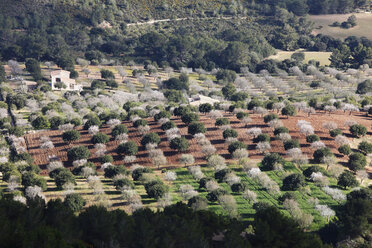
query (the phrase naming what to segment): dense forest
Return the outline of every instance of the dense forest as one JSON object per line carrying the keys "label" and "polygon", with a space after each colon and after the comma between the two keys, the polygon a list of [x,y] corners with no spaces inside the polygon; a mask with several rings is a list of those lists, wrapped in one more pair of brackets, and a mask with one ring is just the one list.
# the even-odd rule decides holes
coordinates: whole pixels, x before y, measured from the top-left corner
{"label": "dense forest", "polygon": [[[295,0],[277,1],[207,1],[195,3],[184,1],[178,5],[171,1],[159,2],[156,6],[150,1],[141,1],[142,5],[138,2],[109,0],[109,1],[4,1],[0,9],[0,53],[2,60],[15,59],[22,62],[27,58],[33,58],[42,61],[53,61],[62,68],[72,69],[77,58],[84,58],[96,64],[112,60],[124,64],[134,60],[140,63],[147,59],[154,61],[159,65],[165,66],[201,68],[210,70],[216,67],[233,69],[237,71],[242,67],[247,67],[252,71],[264,69],[266,65],[260,66],[263,59],[275,53],[275,49],[290,50],[301,48],[316,51],[335,51],[333,65],[337,67],[358,67],[362,64],[370,63],[372,54],[371,41],[364,39],[351,38],[345,42],[326,36],[311,36],[312,27],[311,22],[301,15],[317,10],[322,13],[346,12],[366,4],[366,1],[306,1]],[[153,25],[137,26],[128,26],[129,23],[159,18],[181,18],[187,17],[191,19]],[[316,3],[323,3],[319,7]],[[305,10],[298,10],[301,6]],[[343,55],[336,52],[341,51]]]}
{"label": "dense forest", "polygon": [[320,235],[302,231],[296,223],[290,218],[285,216],[276,208],[266,204],[256,204],[257,211],[252,225],[248,226],[238,220],[217,215],[209,211],[194,211],[185,204],[180,203],[165,208],[163,212],[153,212],[148,209],[137,210],[131,217],[122,210],[108,211],[103,207],[97,206],[89,207],[77,216],[73,212],[74,206],[78,203],[67,204],[59,199],[50,201],[46,204],[43,199],[37,197],[28,199],[28,206],[16,201],[6,199],[0,200],[0,220],[2,224],[0,228],[0,242],[8,247],[152,247],[312,247],[332,247],[324,243],[335,243],[339,238],[352,237],[363,234],[371,228],[369,221],[372,213],[371,198],[371,189],[364,189],[349,193],[347,202],[337,211],[338,221],[334,221],[320,231]]}

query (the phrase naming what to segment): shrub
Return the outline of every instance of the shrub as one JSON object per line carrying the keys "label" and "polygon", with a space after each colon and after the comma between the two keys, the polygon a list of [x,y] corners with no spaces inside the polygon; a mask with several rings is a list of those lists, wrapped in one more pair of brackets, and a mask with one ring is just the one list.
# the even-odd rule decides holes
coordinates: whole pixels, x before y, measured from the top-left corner
{"label": "shrub", "polygon": [[134,141],[128,141],[128,142],[120,144],[117,148],[117,152],[118,154],[122,154],[128,156],[134,156],[136,155],[138,151],[138,147]]}
{"label": "shrub", "polygon": [[338,129],[332,129],[334,130],[330,130],[330,136],[332,137],[336,137],[338,135],[342,135],[342,130]]}
{"label": "shrub", "polygon": [[346,145],[341,145],[338,149],[338,151],[342,154],[347,155],[351,154],[352,151],[350,146],[345,144]]}
{"label": "shrub", "polygon": [[212,105],[208,103],[203,103],[205,104],[201,104],[199,107],[199,112],[204,113],[209,113],[213,108],[213,106]]}
{"label": "shrub", "polygon": [[155,114],[154,119],[156,122],[163,118],[168,118],[168,120],[171,116],[171,114],[167,111],[163,110],[159,112],[160,113]]}
{"label": "shrub", "polygon": [[243,112],[238,112],[236,115],[237,119],[242,120],[246,117],[250,116],[249,115],[249,113]]}
{"label": "shrub", "polygon": [[214,177],[216,179],[221,183],[224,179],[227,174],[230,173],[231,173],[231,169],[227,168],[220,170],[215,172]]}
{"label": "shrub", "polygon": [[310,134],[312,135],[307,135],[306,138],[306,142],[311,143],[315,142],[320,141],[320,140],[319,136],[315,134]]}
{"label": "shrub", "polygon": [[363,141],[359,143],[358,148],[361,151],[365,154],[369,154],[372,153],[372,143],[370,143],[366,141]]}
{"label": "shrub", "polygon": [[230,137],[234,138],[238,137],[238,134],[236,130],[229,128],[230,129],[226,129],[223,133],[224,140],[225,139],[230,138]]}
{"label": "shrub", "polygon": [[131,180],[125,177],[123,178],[121,178],[114,180],[114,185],[116,189],[116,190],[120,190],[124,187],[127,187],[134,188],[135,185],[134,184]]}
{"label": "shrub", "polygon": [[284,146],[285,150],[289,150],[295,148],[300,148],[300,145],[298,140],[290,139],[292,140],[289,140],[285,142],[284,141]]}
{"label": "shrub", "polygon": [[278,115],[276,114],[270,113],[272,114],[269,114],[265,116],[264,117],[264,121],[265,123],[269,123],[271,121],[275,119],[278,119]]}
{"label": "shrub", "polygon": [[34,128],[38,130],[42,129],[46,129],[50,128],[50,124],[48,120],[45,116],[38,116],[38,117],[34,119],[31,123],[31,124]]}
{"label": "shrub", "polygon": [[107,143],[109,140],[109,136],[104,133],[98,133],[94,135],[91,140],[93,144],[99,144],[97,143],[103,144]]}
{"label": "shrub", "polygon": [[356,152],[357,153],[352,153],[349,157],[348,166],[350,170],[356,171],[364,169],[367,163],[366,158],[362,153]]}
{"label": "shrub", "polygon": [[348,171],[345,170],[338,178],[338,180],[337,185],[342,187],[346,190],[347,187],[355,187],[359,186],[359,184],[356,178],[353,174],[352,172]]}
{"label": "shrub", "polygon": [[149,123],[144,119],[139,119],[137,120],[133,123],[134,128],[135,127],[138,128],[140,126],[145,126]]}
{"label": "shrub", "polygon": [[229,125],[230,123],[229,119],[227,118],[217,118],[215,122],[215,126],[222,126]]}
{"label": "shrub", "polygon": [[292,105],[288,105],[284,107],[281,111],[282,115],[291,116],[295,116],[297,113],[296,108]]}
{"label": "shrub", "polygon": [[191,198],[188,201],[187,205],[196,211],[201,210],[205,210],[208,206],[207,200],[203,197],[199,196],[195,196]]}
{"label": "shrub", "polygon": [[128,129],[125,125],[121,124],[120,124],[116,126],[115,126],[112,131],[113,138],[114,136],[115,138],[119,135],[124,133],[128,133]]}
{"label": "shrub", "polygon": [[114,166],[115,165],[110,165],[104,169],[104,176],[107,178],[111,178],[115,177],[115,176],[120,174],[121,175],[127,175],[128,173],[124,165]]}
{"label": "shrub", "polygon": [[223,189],[217,188],[219,189],[217,189],[213,191],[208,193],[206,197],[208,201],[215,202],[217,201],[219,196],[226,195],[227,193],[227,191]]}
{"label": "shrub", "polygon": [[65,197],[64,204],[64,205],[70,209],[74,212],[78,212],[78,211],[82,210],[86,203],[82,196],[80,194],[76,193],[71,193],[73,194],[69,194]]}
{"label": "shrub", "polygon": [[146,167],[139,167],[132,171],[132,177],[134,181],[138,181],[144,173],[152,173],[152,170],[150,168]]}
{"label": "shrub", "polygon": [[199,122],[194,122],[196,123],[191,123],[188,127],[188,133],[192,135],[194,135],[198,133],[205,133],[206,131],[206,129],[203,123]]}
{"label": "shrub", "polygon": [[322,172],[324,175],[324,169],[319,166],[315,165],[314,165],[312,166],[311,166],[307,168],[303,171],[303,175],[307,178],[310,178],[313,173]]}
{"label": "shrub", "polygon": [[230,154],[233,154],[234,151],[238,149],[247,149],[247,145],[242,142],[238,141],[234,141],[236,142],[232,142],[228,147],[228,150]]}
{"label": "shrub", "polygon": [[75,178],[75,176],[70,172],[72,171],[66,170],[62,170],[61,172],[56,175],[55,176],[54,180],[57,187],[57,189],[62,190],[64,185],[68,183],[72,183],[72,184],[76,185]]}
{"label": "shrub", "polygon": [[62,135],[62,139],[66,142],[70,143],[72,142],[80,139],[80,132],[79,132],[76,130],[72,130],[70,131],[65,131]]}
{"label": "shrub", "polygon": [[306,184],[304,176],[301,174],[296,173],[288,176],[283,179],[283,190],[290,190],[292,191],[297,190],[301,187],[305,186]]}
{"label": "shrub", "polygon": [[284,193],[282,196],[281,195],[278,199],[281,205],[282,204],[283,204],[285,200],[290,199],[295,200],[296,202],[297,198],[297,197],[295,193],[293,192],[288,192]]}
{"label": "shrub", "polygon": [[189,148],[189,144],[188,140],[184,137],[176,137],[170,141],[170,148],[177,150],[180,152],[184,152],[185,151]]}
{"label": "shrub", "polygon": [[105,79],[114,79],[115,77],[114,73],[112,71],[105,69],[103,69],[99,72],[101,73],[101,77]]}
{"label": "shrub", "polygon": [[88,159],[90,155],[89,149],[87,147],[81,146],[77,146],[79,147],[73,147],[68,150],[67,155],[69,160],[73,161],[83,159]]}
{"label": "shrub", "polygon": [[87,120],[84,125],[84,129],[87,130],[92,126],[98,126],[98,128],[101,124],[101,121],[98,116],[94,115],[88,115],[87,118]]}
{"label": "shrub", "polygon": [[276,136],[282,133],[289,133],[289,129],[285,127],[277,127],[279,128],[275,128],[274,132],[274,136],[275,134]]}
{"label": "shrub", "polygon": [[193,122],[195,122],[199,120],[199,115],[196,113],[190,112],[186,112],[186,113],[182,115],[181,119],[185,124],[189,124]]}
{"label": "shrub", "polygon": [[112,156],[107,154],[108,155],[105,155],[100,159],[102,164],[107,163],[112,163],[113,161],[113,157]]}
{"label": "shrub", "polygon": [[322,147],[324,148],[320,148],[313,152],[315,153],[313,153],[314,161],[316,163],[322,163],[322,160],[324,157],[333,156],[333,154],[329,148],[327,147]]}
{"label": "shrub", "polygon": [[359,94],[365,94],[371,92],[372,92],[372,80],[366,80],[358,84],[356,93]]}
{"label": "shrub", "polygon": [[264,134],[263,133],[259,134],[257,137],[256,136],[253,140],[254,143],[265,142],[270,142],[270,136],[268,134]]}
{"label": "shrub", "polygon": [[55,116],[51,118],[50,117],[49,123],[50,121],[50,128],[55,130],[58,129],[59,126],[63,124],[64,124],[64,120],[60,117],[59,116]]}
{"label": "shrub", "polygon": [[145,184],[145,188],[146,192],[150,198],[153,198],[158,199],[164,196],[164,194],[168,192],[168,187],[165,185],[160,181],[153,181]]}
{"label": "shrub", "polygon": [[261,163],[262,167],[262,169],[268,171],[268,170],[272,170],[274,169],[274,165],[278,163],[284,165],[285,160],[277,153],[268,153],[270,154],[266,154]]}
{"label": "shrub", "polygon": [[349,129],[350,133],[356,137],[365,136],[367,132],[367,128],[365,126],[357,124],[352,125]]}
{"label": "shrub", "polygon": [[154,144],[158,144],[162,141],[161,140],[158,134],[156,133],[149,133],[144,135],[141,141],[141,145],[145,146],[150,143]]}
{"label": "shrub", "polygon": [[176,126],[176,125],[173,121],[169,121],[161,125],[161,129],[164,131],[168,130],[172,128],[175,128]]}
{"label": "shrub", "polygon": [[246,190],[247,186],[246,184],[242,183],[233,183],[235,184],[231,185],[231,188],[232,192],[239,193],[244,192]]}
{"label": "shrub", "polygon": [[47,188],[47,181],[42,177],[31,171],[27,171],[22,174],[22,185],[26,188],[30,186],[39,186],[44,192]]}

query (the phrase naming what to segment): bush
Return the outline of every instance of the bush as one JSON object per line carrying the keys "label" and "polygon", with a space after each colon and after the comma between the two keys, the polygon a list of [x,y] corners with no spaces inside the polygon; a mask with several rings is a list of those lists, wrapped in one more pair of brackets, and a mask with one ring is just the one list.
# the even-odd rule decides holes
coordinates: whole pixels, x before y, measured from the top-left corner
{"label": "bush", "polygon": [[142,174],[147,173],[152,173],[152,170],[150,168],[146,167],[140,167],[132,171],[132,177],[134,181],[138,181],[141,178]]}
{"label": "bush", "polygon": [[198,133],[205,133],[206,131],[206,129],[203,123],[199,122],[194,122],[196,123],[191,123],[188,127],[188,133],[192,135],[194,135]]}
{"label": "bush", "polygon": [[366,141],[363,141],[359,143],[358,148],[361,151],[366,155],[372,153],[372,143],[370,143]]}
{"label": "bush", "polygon": [[285,161],[278,153],[268,153],[270,154],[266,154],[261,163],[262,167],[262,169],[268,171],[268,170],[272,170],[274,169],[274,165],[278,163],[284,165]]}
{"label": "bush", "polygon": [[306,138],[306,142],[311,143],[318,141],[320,141],[320,139],[318,135],[314,134],[310,135],[307,135]]}
{"label": "bush", "polygon": [[288,199],[297,200],[297,197],[295,193],[293,192],[287,192],[285,193],[281,196],[278,198],[279,203],[281,204],[285,203],[283,202]]}
{"label": "bush", "polygon": [[138,128],[140,126],[145,126],[149,123],[144,119],[139,119],[137,120],[133,123],[134,128],[135,127]]}
{"label": "bush", "polygon": [[367,132],[367,128],[365,126],[357,124],[353,125],[349,128],[350,133],[356,137],[365,136]]}
{"label": "bush", "polygon": [[253,140],[254,143],[265,142],[270,142],[270,136],[267,134],[261,133],[263,134],[260,134],[255,138]]}
{"label": "bush", "polygon": [[283,190],[290,190],[292,191],[297,190],[301,187],[305,186],[306,184],[304,176],[301,174],[296,173],[288,176],[283,179]]}
{"label": "bush", "polygon": [[264,121],[265,123],[269,123],[271,121],[275,119],[278,119],[278,115],[272,113],[270,114],[269,114],[265,116],[264,117]]}
{"label": "bush", "polygon": [[158,144],[162,141],[161,140],[158,134],[156,133],[149,133],[144,135],[141,141],[141,145],[145,146],[150,143],[154,144]]}
{"label": "bush", "polygon": [[156,122],[163,118],[170,118],[171,116],[171,114],[167,111],[163,110],[159,112],[160,113],[155,114],[154,119]]}
{"label": "bush", "polygon": [[111,71],[109,70],[103,69],[99,72],[101,73],[101,77],[105,79],[114,79],[115,77],[114,73]]}
{"label": "bush", "polygon": [[31,171],[27,171],[29,172],[24,172],[22,175],[22,185],[26,188],[30,186],[39,186],[44,192],[47,188],[47,181],[42,177]]}
{"label": "bush", "polygon": [[210,180],[214,180],[210,177],[205,177],[199,180],[199,189],[203,189],[204,188],[205,190],[207,182],[212,181]]}
{"label": "bush", "polygon": [[62,134],[62,138],[65,142],[70,143],[72,142],[80,139],[80,132],[76,130],[69,130],[71,131],[66,131]]}
{"label": "bush", "polygon": [[217,118],[215,122],[215,126],[222,126],[229,125],[230,123],[229,119],[227,118]]}
{"label": "bush", "polygon": [[189,144],[188,140],[184,137],[176,137],[170,141],[170,148],[175,149],[173,150],[178,150],[179,152],[183,152],[187,150],[189,148]]}
{"label": "bush", "polygon": [[325,148],[316,149],[318,150],[314,151],[313,155],[314,159],[314,162],[320,164],[318,163],[322,163],[322,159],[325,157],[329,156],[333,156],[333,154],[329,148],[327,147],[323,147]]}
{"label": "bush", "polygon": [[230,138],[230,137],[234,138],[238,137],[238,134],[236,130],[229,128],[230,129],[226,129],[223,133],[224,140],[225,139]]}
{"label": "bush", "polygon": [[341,145],[338,149],[338,151],[342,154],[346,155],[346,156],[350,154],[351,154],[352,151],[350,146],[345,144],[346,145]]}
{"label": "bush", "polygon": [[208,201],[215,202],[218,200],[219,196],[226,195],[227,193],[227,191],[223,189],[219,188],[220,189],[217,189],[213,191],[208,193],[206,197]]}
{"label": "bush", "polygon": [[87,120],[84,125],[84,129],[87,130],[92,126],[99,126],[97,127],[101,126],[101,121],[98,116],[94,115],[89,115],[87,119]]}
{"label": "bush", "polygon": [[334,130],[330,130],[330,136],[332,137],[336,137],[338,135],[342,135],[342,130],[338,129],[332,129]]}
{"label": "bush", "polygon": [[278,136],[279,134],[284,133],[289,133],[289,129],[285,127],[279,127],[274,130],[274,135]]}
{"label": "bush", "polygon": [[196,113],[190,112],[186,112],[186,113],[182,115],[181,119],[185,124],[189,124],[193,122],[195,122],[199,120],[199,115]]}
{"label": "bush", "polygon": [[173,121],[169,121],[161,125],[161,129],[164,131],[168,130],[172,128],[175,128],[176,126],[176,125]]}
{"label": "bush", "polygon": [[324,174],[327,172],[322,168],[320,166],[314,165],[312,166],[311,166],[307,168],[303,171],[303,175],[307,178],[310,178],[312,174],[312,173],[321,172]]}
{"label": "bush", "polygon": [[67,155],[68,159],[71,161],[79,160],[84,159],[88,159],[90,155],[89,149],[87,147],[81,146],[77,146],[79,147],[73,147],[68,150]]}
{"label": "bush", "polygon": [[362,153],[356,152],[357,153],[353,153],[349,156],[348,167],[351,170],[356,171],[364,169],[367,163],[366,158]]}
{"label": "bush", "polygon": [[284,141],[284,146],[285,150],[289,150],[295,148],[300,148],[300,145],[298,140],[290,139],[292,140],[289,140],[285,142]]}
{"label": "bush", "polygon": [[357,180],[355,176],[352,172],[345,170],[338,178],[338,180],[337,185],[342,187],[346,190],[347,187],[355,187],[359,186],[359,182]]}
{"label": "bush", "polygon": [[135,185],[134,184],[131,180],[125,177],[126,178],[122,178],[115,180],[114,181],[114,185],[116,189],[116,190],[120,190],[124,187],[126,186],[127,187],[134,188]]}
{"label": "bush", "polygon": [[128,172],[124,165],[121,165],[117,166],[111,165],[104,169],[104,174],[105,178],[111,178],[115,177],[115,176],[120,174],[121,175],[127,175],[128,173]]}
{"label": "bush", "polygon": [[164,194],[168,192],[168,187],[165,185],[160,181],[153,181],[145,184],[145,188],[146,192],[150,198],[153,198],[158,199],[164,196]]}
{"label": "bush", "polygon": [[363,81],[364,82],[358,84],[356,93],[359,94],[365,94],[371,92],[372,92],[372,80],[367,80]]}
{"label": "bush", "polygon": [[237,119],[241,120],[244,119],[244,118],[249,116],[249,113],[243,112],[238,112],[236,115]]}
{"label": "bush", "polygon": [[34,128],[35,129],[39,130],[42,129],[46,129],[50,128],[50,124],[48,120],[45,116],[38,116],[38,117],[34,119],[31,123],[31,124]]}
{"label": "bush", "polygon": [[123,143],[118,145],[117,149],[117,153],[120,154],[122,154],[126,156],[134,156],[136,155],[138,151],[138,147],[134,141],[129,141],[125,143]]}
{"label": "bush", "polygon": [[208,205],[207,200],[203,197],[199,196],[195,196],[191,198],[188,201],[187,205],[192,208],[196,210],[201,210],[208,207]]}
{"label": "bush", "polygon": [[231,188],[232,192],[239,193],[244,192],[246,190],[247,186],[246,184],[242,183],[236,183],[232,185]]}
{"label": "bush", "polygon": [[199,112],[204,113],[209,113],[213,108],[213,106],[212,105],[208,103],[203,103],[205,104],[201,104],[199,107]]}
{"label": "bush", "polygon": [[65,123],[65,122],[62,118],[58,116],[53,116],[55,117],[50,118],[49,123],[50,121],[50,128],[55,130],[58,129],[59,126]]}
{"label": "bush", "polygon": [[70,209],[74,212],[78,212],[81,210],[82,210],[86,203],[82,196],[80,194],[76,193],[71,193],[73,194],[69,194],[65,197],[64,204],[64,205]]}
{"label": "bush", "polygon": [[110,155],[105,155],[100,159],[102,164],[107,163],[112,163],[113,161],[113,157]]}
{"label": "bush", "polygon": [[76,185],[75,178],[75,176],[70,172],[72,171],[66,170],[62,170],[61,172],[56,175],[55,176],[54,180],[57,187],[57,189],[62,190],[64,185],[68,183],[72,183],[72,184]]}
{"label": "bush", "polygon": [[97,144],[101,143],[102,144],[106,144],[109,140],[109,136],[104,133],[98,133],[94,135],[91,140],[93,144]]}
{"label": "bush", "polygon": [[247,145],[242,142],[238,141],[234,141],[236,142],[232,142],[228,147],[228,150],[230,154],[233,154],[234,151],[238,149],[247,149]]}
{"label": "bush", "polygon": [[128,129],[125,125],[121,124],[120,124],[116,126],[115,126],[112,131],[113,138],[114,136],[115,138],[119,135],[124,133],[128,133]]}
{"label": "bush", "polygon": [[220,170],[215,172],[214,177],[216,179],[221,183],[224,179],[227,174],[230,173],[231,173],[231,169],[227,168]]}
{"label": "bush", "polygon": [[64,167],[60,167],[53,170],[54,171],[49,172],[49,177],[53,179],[55,179],[56,176],[63,171],[68,171],[68,169]]}
{"label": "bush", "polygon": [[295,116],[297,113],[296,108],[292,105],[288,105],[284,107],[281,111],[282,115],[291,116]]}
{"label": "bush", "polygon": [[247,108],[248,110],[252,110],[256,107],[261,107],[263,106],[263,102],[262,102],[256,98],[254,98],[247,104]]}

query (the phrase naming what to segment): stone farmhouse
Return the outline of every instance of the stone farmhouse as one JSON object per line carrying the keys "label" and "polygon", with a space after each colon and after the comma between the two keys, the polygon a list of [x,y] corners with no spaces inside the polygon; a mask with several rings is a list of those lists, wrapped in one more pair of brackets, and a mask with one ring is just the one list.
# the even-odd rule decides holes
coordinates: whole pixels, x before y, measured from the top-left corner
{"label": "stone farmhouse", "polygon": [[[61,70],[51,71],[51,84],[52,90],[58,90],[75,91],[79,91],[83,90],[82,85],[76,83],[75,79],[71,79],[70,77],[70,73],[69,71]],[[65,87],[59,88],[61,87],[56,87],[56,83],[58,86],[58,83],[62,83],[67,87],[63,88]]]}

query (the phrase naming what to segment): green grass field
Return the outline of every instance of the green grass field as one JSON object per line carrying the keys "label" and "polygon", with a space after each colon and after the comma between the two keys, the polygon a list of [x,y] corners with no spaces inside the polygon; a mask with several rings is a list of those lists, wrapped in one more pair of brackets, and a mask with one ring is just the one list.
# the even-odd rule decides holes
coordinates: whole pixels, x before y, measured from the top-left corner
{"label": "green grass field", "polygon": [[326,66],[331,64],[329,58],[332,53],[330,52],[313,52],[300,50],[294,51],[286,51],[278,50],[276,55],[273,55],[268,58],[277,60],[282,61],[286,59],[290,59],[292,54],[296,52],[304,52],[305,56],[305,60],[304,62],[306,63],[311,60],[315,60],[320,62],[320,65]]}
{"label": "green grass field", "polygon": [[[323,15],[313,15],[309,16],[310,20],[314,22],[314,28],[313,34],[322,34],[329,35],[336,38],[344,39],[350,36],[354,36],[361,37],[363,36],[369,39],[372,39],[371,25],[372,21],[372,13],[356,13],[355,15],[357,19],[357,26],[349,29],[345,29],[338,27],[331,27],[330,25],[336,21],[341,23],[347,20],[347,18],[352,15],[350,14]],[[320,28],[318,27],[323,26]]]}

